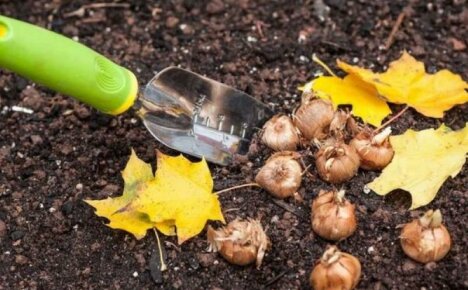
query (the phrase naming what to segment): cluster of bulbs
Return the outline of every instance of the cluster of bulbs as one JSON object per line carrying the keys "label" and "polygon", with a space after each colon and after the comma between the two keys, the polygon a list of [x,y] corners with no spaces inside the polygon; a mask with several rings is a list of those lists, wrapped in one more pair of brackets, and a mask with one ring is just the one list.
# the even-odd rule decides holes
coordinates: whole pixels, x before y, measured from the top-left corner
{"label": "cluster of bulbs", "polygon": [[[315,166],[320,178],[333,184],[339,184],[349,180],[356,174],[359,168],[366,170],[380,170],[389,164],[393,157],[394,152],[389,141],[391,131],[389,127],[379,132],[358,124],[349,113],[334,110],[330,101],[316,98],[310,94],[305,94],[300,105],[290,117],[286,115],[277,115],[270,119],[264,126],[261,138],[264,144],[277,152],[268,158],[255,177],[256,183],[277,198],[283,199],[289,197],[300,198],[298,191],[301,185],[303,173],[303,167],[300,162],[301,156],[297,149],[317,147],[315,154]],[[245,221],[236,219],[223,228],[216,230],[208,227],[208,240],[213,250],[219,252],[229,262],[239,265],[245,265],[255,262],[259,268],[266,251],[271,244],[259,221],[250,219]],[[424,263],[441,260],[448,252],[451,246],[450,234],[442,224],[442,216],[439,210],[434,211],[430,210],[420,218],[404,225],[399,239],[404,252],[414,260]],[[323,238],[330,241],[339,241],[347,238],[353,234],[357,227],[357,221],[354,204],[345,198],[345,190],[321,191],[311,204],[311,223],[313,231]],[[318,290],[333,289],[354,289],[358,283],[361,275],[361,265],[358,259],[350,254],[342,252],[335,246],[330,246],[324,253],[311,272],[310,281],[311,287]]]}

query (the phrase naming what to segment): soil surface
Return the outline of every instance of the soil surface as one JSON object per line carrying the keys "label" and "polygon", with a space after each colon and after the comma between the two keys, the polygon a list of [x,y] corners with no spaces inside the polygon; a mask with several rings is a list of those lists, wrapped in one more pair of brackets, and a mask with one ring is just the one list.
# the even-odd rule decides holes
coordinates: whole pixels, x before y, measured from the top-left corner
{"label": "soil surface", "polygon": [[[304,197],[304,203],[287,200],[280,207],[267,192],[256,189],[246,189],[225,193],[220,197],[227,221],[240,217],[261,217],[273,245],[260,268],[231,266],[215,253],[208,253],[205,232],[180,246],[173,237],[163,237],[168,267],[160,278],[154,270],[158,251],[153,232],[139,242],[126,232],[106,228],[104,220],[97,217],[83,199],[100,199],[121,194],[123,183],[120,175],[133,147],[141,159],[155,164],[155,148],[170,154],[177,154],[153,140],[133,110],[116,117],[108,116],[2,69],[0,79],[0,289],[308,289],[309,271],[329,243],[311,232],[309,203],[320,189],[331,189],[330,185],[319,179],[312,165],[300,191]],[[119,1],[119,7],[92,8],[85,6],[95,1],[16,1],[0,0],[0,13],[40,25],[78,40],[134,71],[142,86],[158,71],[168,66],[179,65],[241,89],[270,105],[277,112],[290,113],[300,101],[298,86],[310,79],[320,68],[310,60],[313,52],[337,71],[333,61],[337,58],[381,71],[405,49],[425,63],[429,72],[447,68],[467,79],[467,41],[468,9],[464,0],[442,1],[414,1],[387,51],[383,48],[398,16],[408,3],[404,1],[360,1],[324,0],[329,10],[317,1],[266,0],[204,1],[187,0],[169,1]],[[358,229],[353,236],[339,243],[341,249],[358,257],[364,267],[359,289],[460,289],[468,287],[467,236],[467,173],[466,166],[458,176],[445,182],[436,198],[429,206],[413,211],[407,211],[410,201],[408,194],[397,192],[385,198],[363,192],[363,186],[375,178],[379,173],[363,171],[344,185],[349,199],[357,205]],[[441,262],[423,265],[406,258],[399,245],[397,225],[407,222],[430,208],[440,208],[453,240],[453,248]],[[249,162],[225,167],[210,165],[217,190],[250,181],[271,152],[259,145],[259,151],[249,156]],[[467,105],[451,109],[442,120],[426,118],[410,109],[393,125],[397,135],[409,128],[436,128],[444,122],[454,129],[461,129],[468,120]],[[12,105],[32,109],[32,114],[12,111]],[[403,106],[391,106],[395,113]]]}

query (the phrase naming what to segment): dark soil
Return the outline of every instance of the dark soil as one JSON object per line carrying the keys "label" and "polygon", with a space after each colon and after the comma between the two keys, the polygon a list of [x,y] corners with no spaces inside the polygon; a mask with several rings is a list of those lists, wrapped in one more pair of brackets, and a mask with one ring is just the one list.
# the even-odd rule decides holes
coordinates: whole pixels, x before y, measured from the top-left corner
{"label": "dark soil", "polygon": [[[320,190],[332,187],[317,177],[314,167],[309,168],[313,177],[306,177],[301,192],[305,200],[303,204],[287,199],[288,210],[278,205],[266,192],[255,189],[244,189],[223,194],[220,199],[228,221],[238,217],[261,217],[273,244],[260,269],[230,265],[219,256],[206,251],[205,232],[178,247],[174,237],[163,237],[169,269],[162,274],[162,283],[157,284],[150,274],[150,260],[157,248],[153,232],[139,242],[125,232],[108,228],[82,200],[86,198],[100,199],[121,194],[123,182],[120,176],[132,148],[147,162],[155,162],[155,148],[175,155],[151,137],[132,110],[118,117],[106,116],[67,97],[33,84],[10,72],[0,71],[0,178],[0,289],[307,289],[310,270],[328,243],[312,233],[309,220],[309,202]],[[291,112],[301,99],[297,89],[319,69],[310,59],[313,52],[333,67],[336,58],[379,70],[406,50],[425,62],[429,71],[447,68],[467,78],[468,57],[463,42],[467,40],[468,10],[465,0],[441,1],[414,1],[411,15],[405,18],[389,50],[381,50],[399,14],[407,3],[403,1],[324,1],[331,9],[321,22],[313,1],[271,0],[200,1],[190,0],[166,1],[119,1],[130,5],[126,8],[89,9],[81,16],[65,16],[92,1],[16,1],[0,0],[0,13],[37,24],[75,38],[134,71],[143,85],[158,71],[170,65],[179,65],[241,89],[271,105],[278,112]],[[354,179],[344,185],[349,197],[357,206],[359,225],[356,234],[338,244],[341,249],[358,257],[364,267],[359,289],[460,289],[468,287],[467,238],[467,166],[458,176],[445,182],[436,198],[429,206],[408,212],[409,197],[400,191],[385,198],[362,192],[363,186],[379,174],[361,171]],[[397,225],[407,222],[430,208],[440,208],[453,239],[453,248],[441,262],[421,265],[406,257],[399,246]],[[216,190],[250,181],[270,152],[261,146],[258,154],[250,156],[250,162],[223,168],[211,164]],[[451,109],[442,120],[425,118],[410,109],[394,125],[396,134],[411,128],[437,128],[443,121],[456,130],[468,121],[467,105]],[[7,109],[16,105],[33,109],[32,115]],[[403,108],[396,105],[394,112]]]}

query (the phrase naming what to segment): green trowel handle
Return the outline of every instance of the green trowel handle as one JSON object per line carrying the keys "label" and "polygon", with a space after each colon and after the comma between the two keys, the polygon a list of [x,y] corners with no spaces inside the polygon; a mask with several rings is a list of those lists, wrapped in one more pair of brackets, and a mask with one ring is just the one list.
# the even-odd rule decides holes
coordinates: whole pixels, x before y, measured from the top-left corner
{"label": "green trowel handle", "polygon": [[59,92],[72,96],[81,101],[90,105],[103,112],[116,115],[125,111],[132,105],[136,97],[138,88],[137,81],[133,73],[83,45],[63,36],[36,26],[0,15],[0,66]]}

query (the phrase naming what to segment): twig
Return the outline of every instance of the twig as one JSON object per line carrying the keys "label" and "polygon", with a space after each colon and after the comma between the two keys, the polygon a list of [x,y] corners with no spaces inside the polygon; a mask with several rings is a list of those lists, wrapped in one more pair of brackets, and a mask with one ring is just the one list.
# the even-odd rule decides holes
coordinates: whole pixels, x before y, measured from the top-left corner
{"label": "twig", "polygon": [[409,12],[409,6],[408,6],[403,9],[403,10],[399,15],[387,39],[385,43],[384,49],[387,50],[390,48],[394,41],[395,36],[405,17],[408,16]]}
{"label": "twig", "polygon": [[242,208],[232,208],[224,210],[224,213],[232,212],[233,211],[237,211],[241,209]]}
{"label": "twig", "polygon": [[286,274],[290,271],[288,270],[290,269],[286,270],[282,272],[276,276],[269,280],[263,285],[267,287],[268,287],[275,283],[276,282]]}
{"label": "twig", "polygon": [[83,16],[87,9],[93,9],[114,8],[126,8],[130,7],[130,3],[90,3],[92,4],[87,4],[82,6],[78,9],[74,11],[64,14],[65,19],[66,18],[76,16],[81,17]]}
{"label": "twig", "polygon": [[291,213],[295,215],[300,218],[305,219],[305,218],[302,211],[297,209],[281,200],[276,199],[272,199],[274,203],[278,206]]}
{"label": "twig", "polygon": [[236,186],[235,186],[218,191],[213,194],[219,195],[221,193],[227,192],[233,190],[241,188],[253,186],[256,187],[260,187],[260,185],[256,183],[246,183],[248,184],[244,184]]}
{"label": "twig", "polygon": [[258,33],[261,39],[264,39],[265,37],[263,31],[262,26],[265,26],[265,23],[261,21],[255,21],[255,26]]}
{"label": "twig", "polygon": [[376,133],[384,128],[401,116],[405,112],[409,109],[409,106],[407,105],[398,113],[383,124],[379,127],[374,130],[373,132]]}

